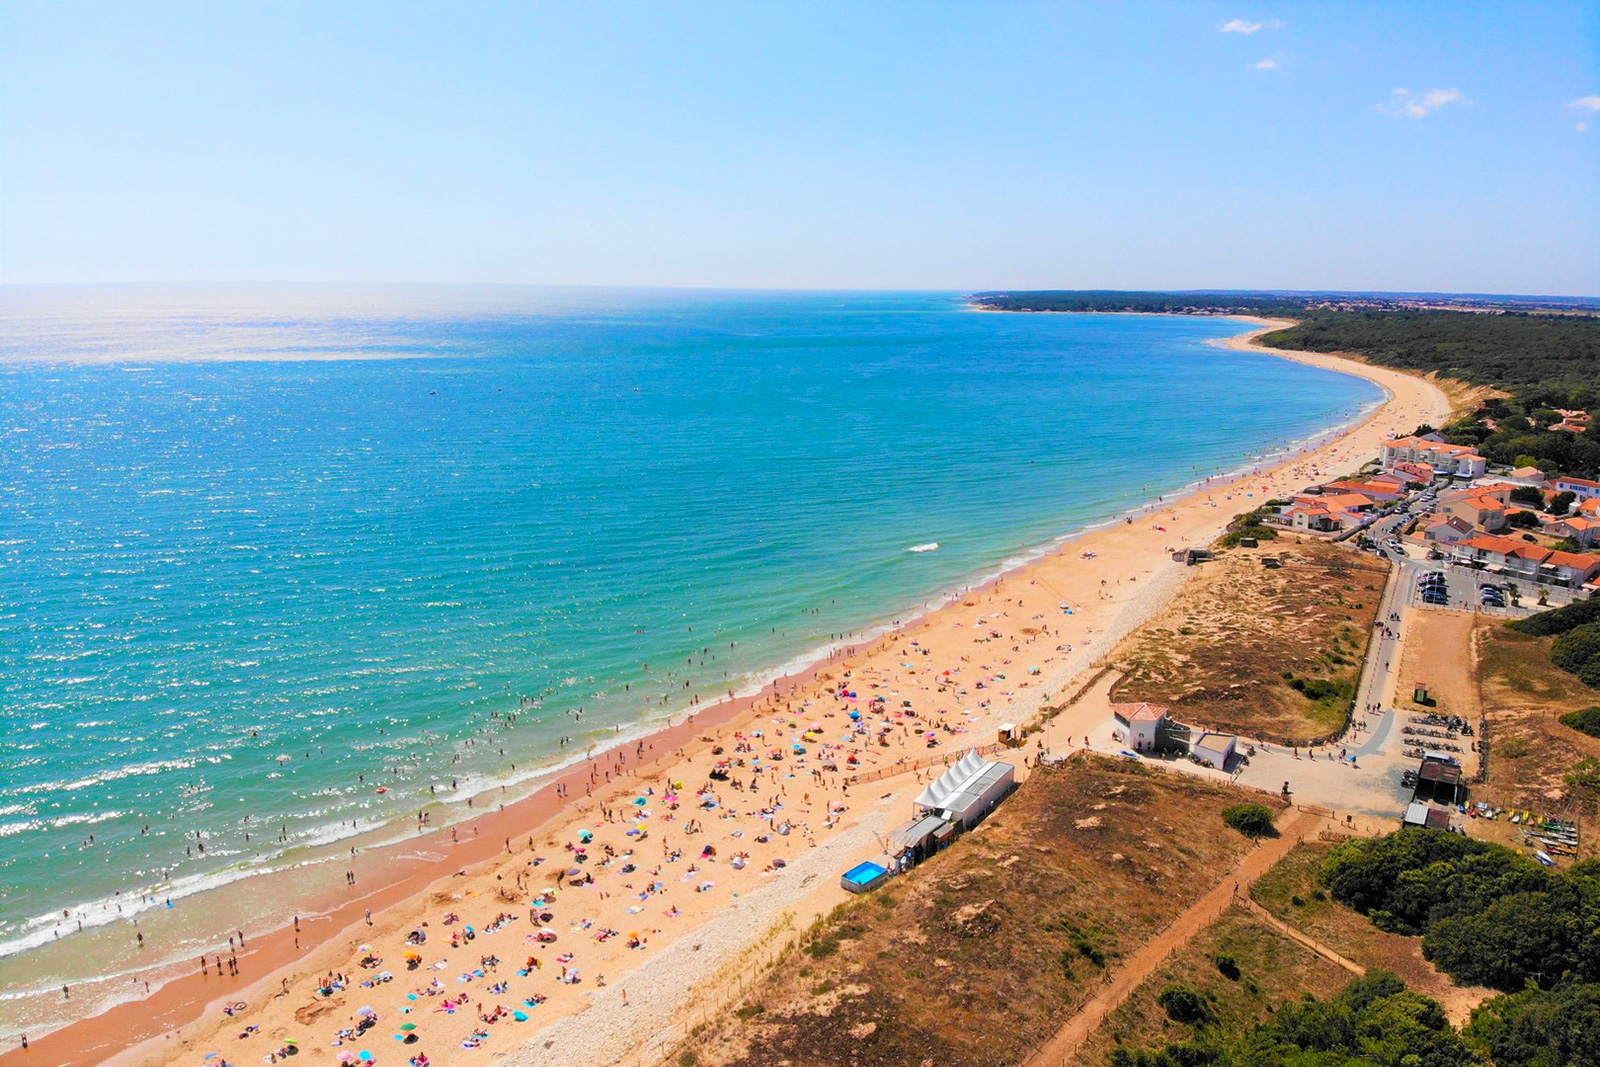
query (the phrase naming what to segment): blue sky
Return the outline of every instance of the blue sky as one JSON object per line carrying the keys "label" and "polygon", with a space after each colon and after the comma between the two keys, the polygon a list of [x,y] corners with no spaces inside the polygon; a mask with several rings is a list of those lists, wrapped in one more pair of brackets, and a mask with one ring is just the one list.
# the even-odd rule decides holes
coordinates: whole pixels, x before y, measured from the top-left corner
{"label": "blue sky", "polygon": [[474,281],[626,285],[966,289],[1010,287],[1341,288],[1600,294],[1600,6],[1592,3],[594,3],[0,3],[0,281]]}

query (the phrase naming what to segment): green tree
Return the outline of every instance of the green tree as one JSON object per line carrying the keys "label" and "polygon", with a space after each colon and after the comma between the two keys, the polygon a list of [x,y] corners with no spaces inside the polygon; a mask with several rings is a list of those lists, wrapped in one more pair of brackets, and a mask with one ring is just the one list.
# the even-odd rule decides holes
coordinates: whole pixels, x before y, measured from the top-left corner
{"label": "green tree", "polygon": [[1535,529],[1542,526],[1542,521],[1534,511],[1520,510],[1511,513],[1507,519],[1507,523],[1510,527],[1518,529]]}
{"label": "green tree", "polygon": [[1543,503],[1543,495],[1538,488],[1531,486],[1517,486],[1511,489],[1509,496],[1511,502],[1523,504],[1533,507],[1540,507]]}
{"label": "green tree", "polygon": [[1573,984],[1554,990],[1531,989],[1490,999],[1475,1010],[1464,1034],[1468,1043],[1489,1053],[1496,1067],[1600,1067],[1600,983]]}
{"label": "green tree", "polygon": [[1557,667],[1570,673],[1577,673],[1587,664],[1600,655],[1600,623],[1589,623],[1571,630],[1558,637],[1551,648],[1551,661]]}

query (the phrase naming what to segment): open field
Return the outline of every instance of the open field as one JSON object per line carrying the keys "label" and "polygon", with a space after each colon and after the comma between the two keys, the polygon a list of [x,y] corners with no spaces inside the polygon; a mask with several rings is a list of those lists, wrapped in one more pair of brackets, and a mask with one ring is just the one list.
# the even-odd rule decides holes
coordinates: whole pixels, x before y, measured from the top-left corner
{"label": "open field", "polygon": [[[1302,743],[1336,734],[1344,725],[1389,569],[1384,562],[1337,545],[1282,536],[1255,549],[1235,549],[1208,563],[1164,612],[1125,641],[1112,657],[1126,672],[1113,695],[1117,701],[1149,701],[1170,707],[1181,721],[1287,744]],[[1285,672],[1307,683],[1308,695],[1291,686]],[[1281,568],[1267,568],[1260,560],[1269,555],[1283,559]]]}
{"label": "open field", "polygon": [[[1175,984],[1188,986],[1206,997],[1216,1026],[1235,1033],[1263,1020],[1270,1007],[1311,994],[1326,1000],[1345,987],[1354,975],[1272,928],[1267,922],[1235,907],[1177,952],[1110,1015],[1071,1061],[1084,1067],[1105,1067],[1111,1050],[1120,1045],[1136,1049],[1153,1048],[1192,1037],[1196,1028],[1172,1021],[1156,1000],[1163,990]],[[1225,975],[1218,967],[1218,956],[1231,957],[1237,966],[1236,977]]]}
{"label": "open field", "polygon": [[[1523,635],[1499,625],[1485,624],[1478,631],[1482,697],[1492,732],[1488,782],[1474,789],[1473,798],[1495,805],[1578,819],[1581,827],[1580,859],[1600,855],[1594,836],[1600,828],[1594,795],[1577,793],[1562,779],[1573,766],[1586,757],[1600,757],[1600,741],[1558,722],[1559,715],[1600,703],[1600,694],[1549,661],[1550,639]],[[1473,833],[1526,851],[1519,831],[1508,822],[1473,820]]]}
{"label": "open field", "polygon": [[1105,974],[1213,885],[1253,843],[1223,825],[1219,812],[1245,795],[1226,786],[1097,757],[1040,770],[980,828],[908,875],[836,909],[757,987],[744,1006],[723,1016],[694,1037],[691,1048],[699,1064],[918,1064],[985,1065],[1021,1062],[1097,989]]}
{"label": "open field", "polygon": [[1250,897],[1278,918],[1365,968],[1389,970],[1403,979],[1408,986],[1438,1001],[1458,1025],[1470,1015],[1470,1009],[1495,992],[1486,988],[1458,986],[1423,957],[1420,938],[1383,932],[1359,913],[1335,901],[1320,889],[1317,880],[1323,861],[1334,845],[1326,842],[1304,842],[1256,882]]}

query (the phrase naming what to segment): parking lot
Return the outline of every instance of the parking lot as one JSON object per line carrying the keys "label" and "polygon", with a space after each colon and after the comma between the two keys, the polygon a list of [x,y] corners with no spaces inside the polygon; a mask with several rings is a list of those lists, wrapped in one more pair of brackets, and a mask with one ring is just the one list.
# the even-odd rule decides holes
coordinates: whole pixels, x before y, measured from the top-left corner
{"label": "parking lot", "polygon": [[[1480,591],[1484,585],[1495,585],[1504,590],[1505,580],[1476,569],[1443,561],[1412,560],[1402,565],[1408,605],[1423,608],[1434,607],[1474,611],[1509,617],[1521,617],[1544,609],[1536,605],[1537,593],[1531,583],[1517,583],[1522,605],[1517,606],[1509,595],[1504,597],[1505,605],[1485,604]],[[1423,580],[1426,575],[1442,573],[1444,577],[1442,588],[1444,603],[1430,601],[1423,596]]]}

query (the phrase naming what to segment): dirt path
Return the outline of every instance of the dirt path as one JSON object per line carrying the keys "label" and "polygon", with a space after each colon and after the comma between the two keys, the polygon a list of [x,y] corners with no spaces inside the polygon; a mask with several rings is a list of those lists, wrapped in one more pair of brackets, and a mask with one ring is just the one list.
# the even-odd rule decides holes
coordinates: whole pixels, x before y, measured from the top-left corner
{"label": "dirt path", "polygon": [[1279,827],[1280,835],[1257,846],[1205,896],[1176,917],[1172,924],[1134,954],[1103,989],[1083,1005],[1077,1014],[1027,1061],[1028,1067],[1052,1067],[1068,1063],[1081,1045],[1120,1004],[1179,946],[1186,943],[1232,905],[1236,894],[1248,898],[1249,887],[1302,840],[1315,832],[1324,820],[1314,813],[1290,810]]}
{"label": "dirt path", "polygon": [[1357,976],[1365,976],[1367,969],[1337,952],[1330,947],[1296,928],[1284,922],[1249,898],[1244,896],[1237,902],[1254,916],[1293,940]]}

